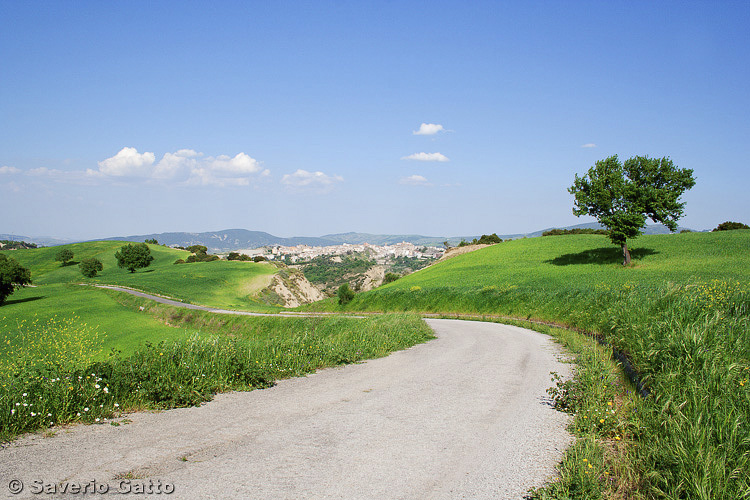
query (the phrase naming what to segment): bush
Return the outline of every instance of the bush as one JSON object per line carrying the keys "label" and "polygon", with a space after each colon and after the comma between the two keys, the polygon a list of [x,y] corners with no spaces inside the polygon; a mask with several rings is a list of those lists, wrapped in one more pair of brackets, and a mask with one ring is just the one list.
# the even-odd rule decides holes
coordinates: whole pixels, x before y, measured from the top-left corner
{"label": "bush", "polygon": [[349,303],[355,297],[355,292],[351,290],[348,283],[343,283],[338,289],[337,294],[340,305],[345,305]]}
{"label": "bush", "polygon": [[173,263],[176,264],[184,264],[185,262],[186,261],[182,259],[178,259]]}
{"label": "bush", "polygon": [[501,243],[502,239],[495,233],[491,234],[493,235],[485,235],[483,234],[478,241],[478,244],[494,244]]}
{"label": "bush", "polygon": [[746,229],[750,229],[750,226],[743,223],[737,222],[727,221],[720,224],[714,229],[711,231],[722,231],[731,230]]}
{"label": "bush", "polygon": [[85,277],[92,278],[96,276],[98,272],[103,271],[103,266],[102,262],[95,258],[84,258],[79,265],[81,272]]}
{"label": "bush", "polygon": [[401,277],[399,274],[390,272],[386,273],[384,277],[383,284],[387,284],[393,282],[397,280]]}
{"label": "bush", "polygon": [[252,258],[253,262],[260,262],[267,261],[267,258],[262,256],[256,256]]}
{"label": "bush", "polygon": [[570,235],[587,234],[592,234],[607,235],[610,233],[605,229],[581,228],[576,228],[572,229],[554,229],[547,231],[543,232],[542,236]]}

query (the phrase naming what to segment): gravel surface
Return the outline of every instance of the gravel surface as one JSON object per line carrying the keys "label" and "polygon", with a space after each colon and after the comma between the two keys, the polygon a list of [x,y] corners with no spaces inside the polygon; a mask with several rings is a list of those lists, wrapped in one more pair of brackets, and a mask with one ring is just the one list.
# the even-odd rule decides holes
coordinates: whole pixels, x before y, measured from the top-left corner
{"label": "gravel surface", "polygon": [[[83,498],[60,492],[63,487],[95,483],[111,493],[142,488],[175,490],[166,498],[183,499],[520,499],[530,487],[538,486],[554,475],[554,466],[572,439],[566,431],[567,417],[551,408],[545,390],[551,385],[549,372],[569,374],[571,365],[558,361],[562,351],[546,336],[526,329],[490,323],[432,319],[427,321],[439,338],[383,358],[355,365],[323,370],[307,377],[282,380],[273,388],[243,393],[222,394],[203,406],[155,413],[141,412],[128,415],[129,423],[80,426],[57,430],[55,437],[25,436],[0,451],[0,498],[53,498],[32,493],[44,485],[58,488],[54,498]],[[11,496],[8,486],[13,478],[24,482],[23,493]]]}

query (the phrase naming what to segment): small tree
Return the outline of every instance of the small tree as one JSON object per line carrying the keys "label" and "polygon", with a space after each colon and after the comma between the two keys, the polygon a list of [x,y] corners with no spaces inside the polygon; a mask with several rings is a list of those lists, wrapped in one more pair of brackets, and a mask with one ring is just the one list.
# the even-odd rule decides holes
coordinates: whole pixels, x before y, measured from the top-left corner
{"label": "small tree", "polygon": [[721,231],[733,230],[744,229],[750,229],[750,226],[743,223],[737,222],[727,221],[718,225],[712,232]]}
{"label": "small tree", "polygon": [[340,305],[345,305],[351,301],[355,297],[355,292],[351,290],[348,283],[344,283],[339,287],[337,292],[338,300]]}
{"label": "small tree", "polygon": [[622,247],[625,266],[631,262],[631,256],[627,246],[627,239],[639,236],[646,223],[647,217],[656,223],[662,223],[672,231],[676,231],[678,219],[683,215],[684,202],[678,201],[682,194],[695,184],[691,169],[678,169],[669,158],[655,159],[638,156],[629,159],[622,164],[616,155],[598,162],[582,178],[576,174],[574,184],[567,190],[576,197],[573,212],[575,216],[590,215],[596,218],[601,224],[609,229],[609,236],[612,242]]}
{"label": "small tree", "polygon": [[85,277],[92,278],[96,276],[98,272],[103,271],[103,265],[101,261],[95,258],[84,258],[79,265],[81,272]]}
{"label": "small tree", "polygon": [[148,267],[154,258],[150,255],[150,250],[146,243],[138,243],[136,244],[129,244],[122,247],[115,255],[119,267],[127,269],[132,273],[137,269]]}
{"label": "small tree", "polygon": [[4,303],[5,299],[10,295],[18,288],[31,284],[31,274],[29,270],[21,266],[17,261],[0,253],[0,306]]}
{"label": "small tree", "polygon": [[72,260],[74,256],[74,254],[70,249],[64,248],[58,251],[55,256],[55,261],[59,261],[62,262],[62,266],[68,265],[68,262]]}
{"label": "small tree", "polygon": [[154,238],[155,239],[147,239],[146,238],[145,243],[148,244],[158,245],[158,240]]}

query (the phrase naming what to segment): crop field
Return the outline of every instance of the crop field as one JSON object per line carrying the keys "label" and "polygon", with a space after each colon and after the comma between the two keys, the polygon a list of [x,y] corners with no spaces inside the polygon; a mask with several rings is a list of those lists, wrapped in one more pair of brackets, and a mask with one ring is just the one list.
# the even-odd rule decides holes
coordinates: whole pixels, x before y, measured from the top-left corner
{"label": "crop field", "polygon": [[[588,498],[626,497],[661,498],[750,498],[750,377],[750,230],[709,233],[692,233],[641,237],[632,241],[633,267],[622,267],[620,250],[600,235],[555,236],[506,242],[444,261],[370,292],[359,294],[344,308],[331,299],[311,306],[316,309],[339,310],[475,313],[544,321],[591,332],[626,353],[652,393],[620,424],[618,433],[607,431],[603,417],[598,449],[551,487],[557,499],[584,489]],[[614,438],[630,444],[618,459],[630,464],[620,480],[600,472],[594,480],[588,468],[604,450],[617,448]],[[584,425],[585,412],[576,412],[576,426]],[[602,486],[590,490],[591,482]],[[604,404],[616,405],[614,398]],[[561,392],[574,392],[570,386]]]}

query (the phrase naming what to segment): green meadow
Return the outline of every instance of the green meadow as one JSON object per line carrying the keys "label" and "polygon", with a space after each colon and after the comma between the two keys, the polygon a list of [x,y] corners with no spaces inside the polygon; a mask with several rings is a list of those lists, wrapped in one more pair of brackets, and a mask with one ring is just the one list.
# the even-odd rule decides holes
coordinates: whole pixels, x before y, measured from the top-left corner
{"label": "green meadow", "polygon": [[[562,467],[559,480],[536,494],[541,498],[750,498],[750,230],[646,236],[630,241],[634,263],[623,268],[620,249],[611,245],[604,235],[555,236],[511,241],[449,259],[370,292],[359,294],[343,308],[334,299],[309,306],[315,310],[404,311],[477,314],[550,323],[589,332],[627,354],[652,394],[626,411],[614,412],[624,395],[608,394],[590,406],[583,404],[595,390],[594,376],[583,391],[581,379],[559,386],[557,397],[576,417],[575,429],[587,430],[582,438]],[[613,384],[604,373],[599,384],[611,390]],[[617,417],[618,425],[609,425]]]}
{"label": "green meadow", "polygon": [[[189,253],[150,244],[154,260],[148,268],[132,273],[117,267],[113,254],[124,244],[120,242],[93,242],[65,246],[74,252],[73,263],[64,266],[53,259],[61,247],[6,252],[32,272],[33,286],[19,289],[0,307],[0,439],[10,439],[18,434],[74,422],[102,423],[124,411],[143,408],[167,408],[197,404],[210,399],[216,392],[267,387],[279,378],[302,375],[320,368],[381,356],[430,339],[433,332],[414,314],[400,314],[362,319],[342,318],[255,317],[214,314],[168,306],[120,292],[88,286],[97,283],[122,285],[205,305],[246,310],[279,310],[256,303],[253,298],[270,280],[277,268],[265,263],[215,261],[174,265],[174,261]],[[83,278],[76,263],[89,256],[102,260],[105,269],[94,279]]]}
{"label": "green meadow", "polygon": [[[268,285],[277,268],[271,264],[267,263],[217,261],[182,264],[173,264],[177,260],[190,256],[189,252],[156,245],[149,245],[154,260],[149,267],[132,272],[118,267],[114,254],[127,242],[88,242],[55,247],[15,251],[7,254],[32,271],[32,279],[35,285],[67,283],[99,283],[125,286],[156,294],[168,296],[191,303],[223,308],[251,310],[269,310],[267,306],[254,299],[258,292]],[[89,279],[82,276],[77,265],[83,258],[97,258],[103,263],[104,269],[97,277]],[[73,263],[63,266],[54,260],[55,255],[61,248],[69,248],[74,254]]]}

